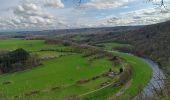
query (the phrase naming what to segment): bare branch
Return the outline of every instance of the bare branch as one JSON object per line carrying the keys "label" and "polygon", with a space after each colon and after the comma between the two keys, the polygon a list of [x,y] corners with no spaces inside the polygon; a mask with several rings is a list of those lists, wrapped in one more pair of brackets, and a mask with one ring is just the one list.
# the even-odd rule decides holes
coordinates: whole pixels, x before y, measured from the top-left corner
{"label": "bare branch", "polygon": [[[155,5],[160,5],[161,7],[165,7],[165,5],[164,0],[160,0],[160,3],[159,3]],[[147,0],[150,2],[154,2],[154,0]]]}

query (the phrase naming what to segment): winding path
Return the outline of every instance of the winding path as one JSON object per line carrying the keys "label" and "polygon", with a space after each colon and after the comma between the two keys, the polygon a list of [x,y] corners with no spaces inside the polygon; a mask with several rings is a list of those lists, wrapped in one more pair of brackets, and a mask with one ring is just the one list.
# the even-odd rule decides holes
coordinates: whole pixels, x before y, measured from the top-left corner
{"label": "winding path", "polygon": [[80,95],[80,96],[84,96],[95,92],[99,91],[112,85],[113,84],[115,83],[113,82],[109,84],[98,89],[85,93]]}

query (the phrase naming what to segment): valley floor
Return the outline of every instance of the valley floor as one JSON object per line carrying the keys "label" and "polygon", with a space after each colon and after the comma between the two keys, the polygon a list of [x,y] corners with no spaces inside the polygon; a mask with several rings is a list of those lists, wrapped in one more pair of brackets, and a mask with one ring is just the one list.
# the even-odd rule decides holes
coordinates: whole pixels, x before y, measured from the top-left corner
{"label": "valley floor", "polygon": [[[12,39],[7,40],[0,40],[0,48],[4,50],[13,50],[19,48],[23,48],[27,50],[32,54],[37,54],[42,60],[42,65],[35,68],[19,72],[1,75],[0,78],[0,94],[3,99],[8,100],[19,100],[17,99],[26,100],[60,100],[65,99],[69,96],[80,96],[81,99],[86,100],[102,100],[118,98],[122,100],[126,98],[132,98],[137,95],[142,88],[147,84],[151,77],[152,71],[149,64],[142,59],[138,57],[125,53],[118,52],[114,51],[111,51],[113,55],[119,56],[119,57],[123,58],[126,63],[122,62],[121,65],[115,66],[113,68],[112,62],[105,58],[102,58],[91,61],[89,61],[89,57],[85,58],[81,54],[68,52],[58,52],[60,51],[67,50],[71,49],[69,47],[62,45],[49,45],[45,44],[43,40],[30,40]],[[124,86],[115,87],[113,83],[119,78],[116,76],[112,79],[108,77],[100,77],[100,75],[108,71],[111,67],[115,74],[119,72],[120,67],[124,67],[127,63],[131,65],[133,70],[132,75],[124,92],[120,96],[114,95],[121,90]],[[88,80],[88,82],[83,84],[79,84],[76,82],[86,81],[84,80]],[[101,78],[93,79],[97,75]],[[54,50],[54,49],[58,51],[47,51],[50,50]],[[8,82],[10,84],[3,84]],[[100,85],[105,84],[104,87]],[[92,79],[91,81],[87,79]]]}

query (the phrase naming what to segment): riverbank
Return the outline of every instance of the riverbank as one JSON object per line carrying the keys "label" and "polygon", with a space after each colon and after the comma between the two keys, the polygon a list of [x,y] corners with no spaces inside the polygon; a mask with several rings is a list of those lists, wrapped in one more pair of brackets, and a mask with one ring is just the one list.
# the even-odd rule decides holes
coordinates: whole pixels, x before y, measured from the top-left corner
{"label": "riverbank", "polygon": [[132,75],[130,85],[128,87],[120,97],[119,97],[120,99],[133,98],[145,87],[152,77],[152,68],[150,67],[150,63],[149,65],[144,59],[138,57],[131,54],[118,52],[116,51],[109,51],[111,52],[115,55],[119,56],[126,60],[128,63],[132,65],[133,72]]}
{"label": "riverbank", "polygon": [[154,95],[153,92],[155,89],[159,90],[163,89],[164,84],[164,80],[162,80],[166,78],[164,72],[159,68],[158,64],[153,61],[149,59],[144,59],[150,66],[152,69],[152,78],[151,79],[141,92],[142,93],[140,93],[133,99],[135,100],[139,97],[153,96]]}

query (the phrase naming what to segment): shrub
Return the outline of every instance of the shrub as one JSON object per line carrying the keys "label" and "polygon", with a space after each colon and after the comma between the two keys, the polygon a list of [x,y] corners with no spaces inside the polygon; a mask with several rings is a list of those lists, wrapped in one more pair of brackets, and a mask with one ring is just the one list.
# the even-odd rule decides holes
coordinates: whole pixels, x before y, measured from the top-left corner
{"label": "shrub", "polygon": [[123,72],[123,68],[120,68],[119,71],[121,74]]}
{"label": "shrub", "polygon": [[8,54],[10,58],[8,58],[12,60],[12,62],[17,62],[27,60],[29,56],[29,53],[25,50],[21,48],[19,49],[17,49],[13,51]]}
{"label": "shrub", "polygon": [[122,83],[122,85],[126,83],[131,77],[132,73],[132,68],[129,64],[128,66],[126,66],[125,70],[120,74],[119,81],[121,85]]}
{"label": "shrub", "polygon": [[0,73],[7,73],[11,72],[20,71],[26,69],[31,68],[39,64],[40,64],[40,62],[36,56],[30,56],[30,55],[26,50],[22,49],[17,49],[15,50],[0,56]]}

